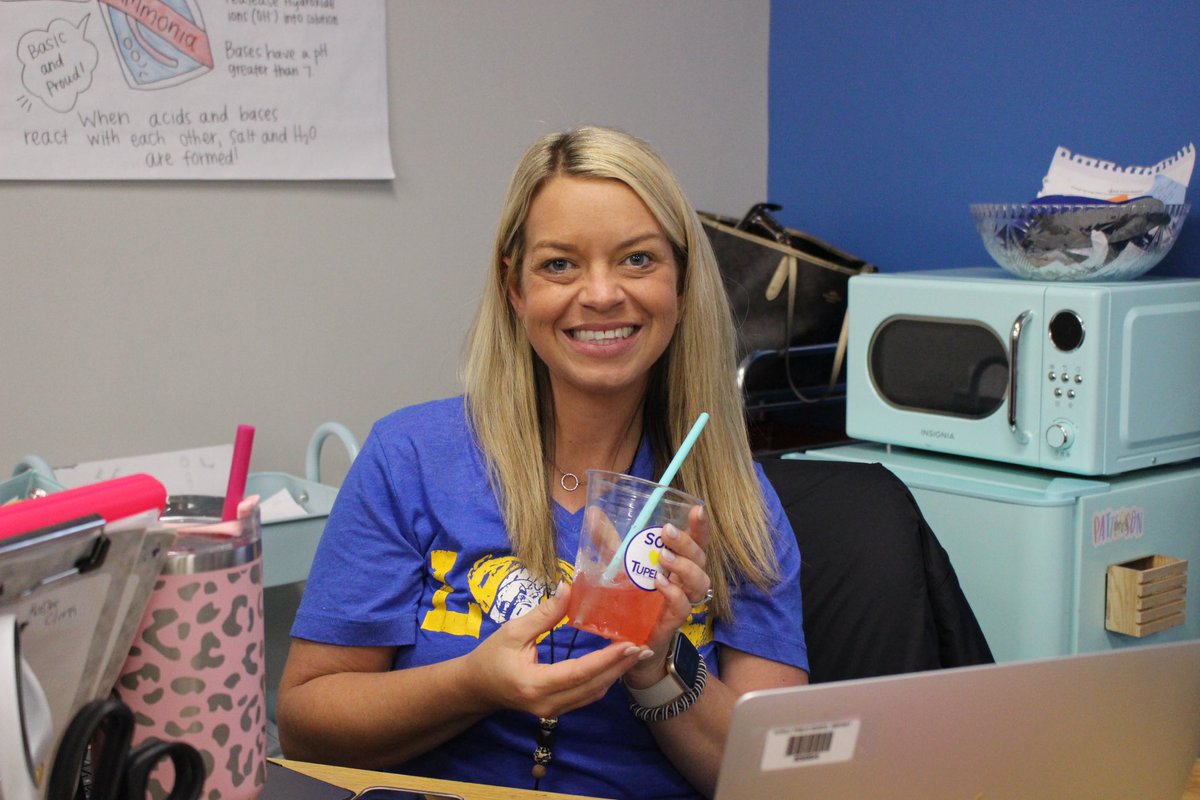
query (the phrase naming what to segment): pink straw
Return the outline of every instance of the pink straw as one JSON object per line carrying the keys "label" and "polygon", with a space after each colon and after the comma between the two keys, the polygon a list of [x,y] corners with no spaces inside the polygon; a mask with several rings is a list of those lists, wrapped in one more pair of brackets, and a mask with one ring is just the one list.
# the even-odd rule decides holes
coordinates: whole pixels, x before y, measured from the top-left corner
{"label": "pink straw", "polygon": [[244,495],[255,430],[254,426],[244,425],[239,425],[237,429],[227,489],[222,512],[222,521],[228,521],[237,519],[238,506]]}

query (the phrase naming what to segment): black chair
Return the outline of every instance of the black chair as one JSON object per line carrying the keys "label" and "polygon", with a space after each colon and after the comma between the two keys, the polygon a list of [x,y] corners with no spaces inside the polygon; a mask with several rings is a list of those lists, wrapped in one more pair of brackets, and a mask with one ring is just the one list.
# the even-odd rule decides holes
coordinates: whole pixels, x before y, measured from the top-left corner
{"label": "black chair", "polygon": [[805,630],[810,660],[810,681],[815,683],[993,662],[993,656],[947,555],[926,522],[908,488],[882,465],[816,460],[765,459],[760,462],[780,498],[799,542]]}

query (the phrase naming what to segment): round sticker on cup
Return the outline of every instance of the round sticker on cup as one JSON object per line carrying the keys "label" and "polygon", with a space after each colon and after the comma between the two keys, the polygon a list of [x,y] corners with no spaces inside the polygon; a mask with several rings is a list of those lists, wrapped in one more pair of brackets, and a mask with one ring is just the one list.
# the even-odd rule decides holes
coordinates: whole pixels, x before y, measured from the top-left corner
{"label": "round sticker on cup", "polygon": [[634,584],[643,590],[652,591],[656,590],[655,579],[660,568],[660,558],[663,545],[662,526],[644,529],[631,541],[625,552],[624,565],[626,572]]}

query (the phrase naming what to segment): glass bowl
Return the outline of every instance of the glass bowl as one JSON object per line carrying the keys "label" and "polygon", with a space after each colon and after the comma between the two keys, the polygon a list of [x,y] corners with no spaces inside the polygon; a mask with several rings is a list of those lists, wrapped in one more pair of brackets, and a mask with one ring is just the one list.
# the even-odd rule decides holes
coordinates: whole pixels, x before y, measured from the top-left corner
{"label": "glass bowl", "polygon": [[987,251],[1000,266],[1018,276],[1029,279],[1063,281],[1122,281],[1137,278],[1155,266],[1172,247],[1188,214],[1189,204],[1165,204],[1153,198],[1122,203],[1078,204],[971,204],[970,211]]}

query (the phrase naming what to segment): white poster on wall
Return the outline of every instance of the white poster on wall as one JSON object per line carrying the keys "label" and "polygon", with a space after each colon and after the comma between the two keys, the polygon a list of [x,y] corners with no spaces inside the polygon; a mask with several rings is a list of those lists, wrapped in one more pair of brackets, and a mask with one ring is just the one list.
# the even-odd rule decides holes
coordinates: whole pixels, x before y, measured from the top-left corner
{"label": "white poster on wall", "polygon": [[394,177],[388,138],[384,0],[0,0],[0,179],[389,179]]}

